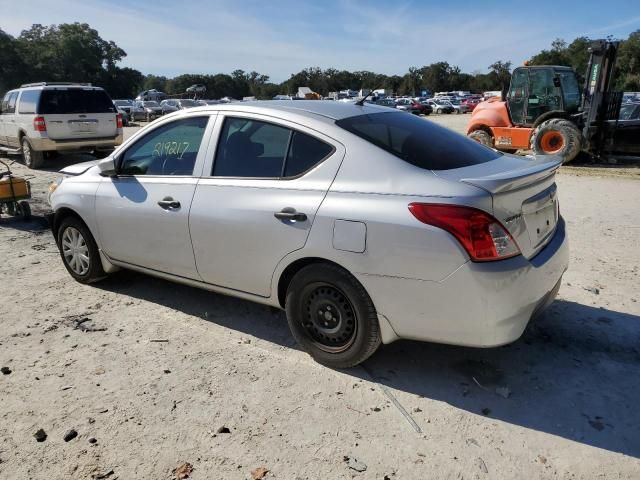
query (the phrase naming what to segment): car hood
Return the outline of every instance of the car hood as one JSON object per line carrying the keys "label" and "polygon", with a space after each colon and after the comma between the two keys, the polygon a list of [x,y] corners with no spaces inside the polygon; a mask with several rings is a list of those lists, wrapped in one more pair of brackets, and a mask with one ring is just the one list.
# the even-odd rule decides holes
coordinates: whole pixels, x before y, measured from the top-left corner
{"label": "car hood", "polygon": [[92,160],[68,166],[60,170],[60,172],[66,175],[70,175],[74,176],[81,175],[94,166],[98,164],[99,160]]}

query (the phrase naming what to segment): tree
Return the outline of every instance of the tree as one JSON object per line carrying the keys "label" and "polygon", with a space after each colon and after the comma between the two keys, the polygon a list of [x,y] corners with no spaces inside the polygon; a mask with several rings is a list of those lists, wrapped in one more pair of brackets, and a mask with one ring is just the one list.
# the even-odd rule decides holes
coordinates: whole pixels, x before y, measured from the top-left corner
{"label": "tree", "polygon": [[0,95],[3,95],[5,91],[20,85],[23,80],[26,67],[17,50],[16,40],[10,35],[0,29]]}

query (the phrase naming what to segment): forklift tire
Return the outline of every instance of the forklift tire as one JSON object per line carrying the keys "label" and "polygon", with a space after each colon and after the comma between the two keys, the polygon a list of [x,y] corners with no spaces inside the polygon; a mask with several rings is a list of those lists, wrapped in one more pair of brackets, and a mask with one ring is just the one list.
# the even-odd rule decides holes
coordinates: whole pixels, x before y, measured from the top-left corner
{"label": "forklift tire", "polygon": [[489,133],[484,130],[475,130],[468,134],[469,138],[479,143],[488,147],[492,148],[494,147],[493,138]]}
{"label": "forklift tire", "polygon": [[562,157],[563,164],[571,161],[575,159],[582,149],[582,134],[576,125],[569,120],[561,118],[555,118],[543,122],[534,129],[531,139],[531,148],[535,154],[542,155],[556,155]]}

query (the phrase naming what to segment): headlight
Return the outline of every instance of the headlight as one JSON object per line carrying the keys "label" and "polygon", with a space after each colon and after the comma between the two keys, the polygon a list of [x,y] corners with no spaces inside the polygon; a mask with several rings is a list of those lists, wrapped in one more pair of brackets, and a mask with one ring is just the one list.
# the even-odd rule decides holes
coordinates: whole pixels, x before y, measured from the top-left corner
{"label": "headlight", "polygon": [[63,177],[58,177],[55,181],[51,182],[48,187],[47,201],[50,205],[51,203],[50,199],[52,195],[56,190],[61,183],[63,182],[66,177],[62,176]]}

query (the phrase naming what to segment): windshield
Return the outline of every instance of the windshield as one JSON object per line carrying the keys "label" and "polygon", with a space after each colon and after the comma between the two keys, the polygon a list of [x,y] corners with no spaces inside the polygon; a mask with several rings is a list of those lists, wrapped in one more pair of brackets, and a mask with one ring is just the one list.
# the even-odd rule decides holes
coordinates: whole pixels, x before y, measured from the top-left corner
{"label": "windshield", "polygon": [[348,131],[411,164],[424,169],[435,170],[446,170],[484,163],[499,158],[502,154],[463,136],[429,121],[421,119],[413,115],[397,112],[387,112],[355,116],[336,121],[336,125]]}
{"label": "windshield", "polygon": [[72,114],[95,113],[116,113],[116,108],[104,90],[82,89],[44,89],[42,93],[39,106],[39,114]]}
{"label": "windshield", "polygon": [[144,101],[143,104],[146,107],[157,107],[159,106],[158,102],[154,101]]}
{"label": "windshield", "polygon": [[115,100],[114,102],[116,106],[129,106],[131,105],[129,101],[125,100]]}

